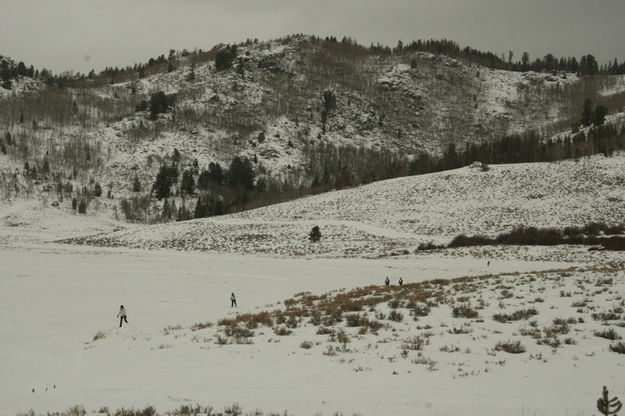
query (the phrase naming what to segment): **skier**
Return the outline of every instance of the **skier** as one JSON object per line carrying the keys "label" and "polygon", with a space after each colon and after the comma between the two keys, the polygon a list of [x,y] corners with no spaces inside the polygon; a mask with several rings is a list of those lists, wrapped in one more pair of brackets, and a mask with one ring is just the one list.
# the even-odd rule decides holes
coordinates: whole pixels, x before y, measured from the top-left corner
{"label": "skier", "polygon": [[390,278],[389,280],[388,275],[385,280],[385,286],[389,286],[390,284]]}
{"label": "skier", "polygon": [[123,305],[121,305],[120,308],[119,312],[117,316],[118,317],[120,318],[120,324],[119,326],[121,329],[122,325],[123,320],[124,321],[128,324],[126,311]]}
{"label": "skier", "polygon": [[400,278],[398,282],[399,286],[402,286],[403,284],[403,278],[400,277]]}
{"label": "skier", "polygon": [[235,307],[237,306],[236,302],[236,298],[234,293],[232,293],[230,297],[231,303],[231,307]]}

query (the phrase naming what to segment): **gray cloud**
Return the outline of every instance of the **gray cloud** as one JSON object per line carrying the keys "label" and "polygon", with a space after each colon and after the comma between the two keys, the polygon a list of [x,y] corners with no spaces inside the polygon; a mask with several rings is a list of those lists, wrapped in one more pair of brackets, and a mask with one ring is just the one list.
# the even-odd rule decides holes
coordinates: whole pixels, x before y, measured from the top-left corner
{"label": "gray cloud", "polygon": [[462,45],[502,53],[512,50],[518,59],[522,51],[528,51],[534,59],[552,51],[556,56],[579,56],[591,52],[602,62],[616,58],[625,59],[625,46],[622,21],[625,16],[625,0],[386,0],[319,0],[315,1],[285,0],[240,0],[222,1],[198,0],[0,0],[0,8],[4,17],[0,30],[0,53],[36,66],[49,68],[56,72],[70,69],[85,72],[92,68],[98,70],[108,66],[124,66],[166,53],[169,49],[196,48],[208,49],[219,42],[230,43],[252,38],[269,39],[292,33],[303,33],[320,35],[351,36],[367,46],[372,41],[394,46],[399,38],[405,42],[420,38],[446,38],[455,40]]}

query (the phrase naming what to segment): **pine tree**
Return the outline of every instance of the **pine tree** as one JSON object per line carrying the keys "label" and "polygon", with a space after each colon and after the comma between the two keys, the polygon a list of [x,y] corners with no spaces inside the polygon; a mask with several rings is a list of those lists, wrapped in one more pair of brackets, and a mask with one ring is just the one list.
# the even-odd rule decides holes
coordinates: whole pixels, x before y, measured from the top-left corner
{"label": "pine tree", "polygon": [[228,173],[228,186],[232,189],[242,189],[253,190],[255,175],[252,168],[251,163],[247,158],[240,158],[239,156],[235,156],[231,163]]}
{"label": "pine tree", "polygon": [[210,181],[211,181],[218,185],[222,185],[224,182],[224,173],[222,168],[220,164],[219,163],[211,162],[210,164],[209,162],[208,172]]}
{"label": "pine tree", "polygon": [[526,72],[529,67],[529,65],[530,57],[528,52],[523,52],[521,60],[522,68]]}
{"label": "pine tree", "polygon": [[197,184],[197,188],[200,190],[208,190],[210,181],[209,171],[205,170],[202,170],[198,177]]}
{"label": "pine tree", "polygon": [[167,198],[165,200],[162,208],[161,219],[164,223],[165,222],[171,219],[171,210],[170,205]]}
{"label": "pine tree", "polygon": [[188,170],[185,170],[182,178],[180,188],[182,192],[189,194],[193,194],[195,190],[195,183],[192,172]]}
{"label": "pine tree", "polygon": [[320,241],[321,237],[320,227],[315,225],[311,230],[309,234],[309,240],[312,242],[316,242]]}
{"label": "pine tree", "polygon": [[608,393],[606,386],[603,387],[602,397],[597,400],[597,407],[600,412],[604,415],[608,416],[615,415],[621,410],[622,404],[617,397],[609,398]]}
{"label": "pine tree", "polygon": [[598,105],[600,106],[597,106],[593,115],[593,121],[594,125],[598,126],[604,124],[606,115],[608,114],[607,108],[603,105]]}
{"label": "pine tree", "polygon": [[231,68],[235,58],[236,58],[237,46],[235,45],[225,47],[216,53],[215,66],[216,70],[220,71],[225,70]]}

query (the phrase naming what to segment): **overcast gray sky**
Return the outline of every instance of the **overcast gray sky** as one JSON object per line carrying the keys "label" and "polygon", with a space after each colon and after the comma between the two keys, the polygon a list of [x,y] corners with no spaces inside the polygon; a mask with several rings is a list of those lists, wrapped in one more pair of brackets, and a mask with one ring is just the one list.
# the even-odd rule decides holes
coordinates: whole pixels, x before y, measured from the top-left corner
{"label": "overcast gray sky", "polygon": [[350,36],[366,45],[377,42],[394,46],[399,38],[406,43],[412,39],[443,38],[452,39],[465,46],[502,53],[512,50],[517,60],[523,51],[528,51],[533,59],[551,52],[558,56],[577,56],[591,52],[601,63],[616,58],[625,61],[625,0],[305,0],[232,0],[228,1],[198,0],[0,0],[0,54],[7,55],[39,68],[46,67],[57,73],[67,70],[86,72],[92,68],[99,70],[107,66],[125,66],[167,53],[169,49],[209,49],[216,44],[242,41],[247,38],[270,39],[293,33],[301,33],[321,35]]}

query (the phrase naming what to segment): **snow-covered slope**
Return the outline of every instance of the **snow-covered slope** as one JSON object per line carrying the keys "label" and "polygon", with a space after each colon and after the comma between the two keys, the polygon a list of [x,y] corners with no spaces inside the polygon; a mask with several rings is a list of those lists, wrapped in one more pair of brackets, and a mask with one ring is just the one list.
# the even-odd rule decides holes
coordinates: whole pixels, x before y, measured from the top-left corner
{"label": "snow-covered slope", "polygon": [[[315,40],[309,36],[294,36],[274,41],[240,45],[232,69],[217,71],[213,51],[207,54],[174,55],[159,67],[149,67],[144,78],[133,72],[122,79],[89,79],[60,88],[43,88],[32,97],[25,93],[31,79],[16,79],[11,90],[5,90],[0,100],[0,118],[6,125],[6,131],[18,140],[6,149],[17,165],[31,164],[40,168],[48,157],[51,176],[41,179],[54,187],[52,175],[81,188],[96,181],[112,191],[111,206],[119,205],[121,198],[131,198],[134,178],[140,179],[144,191],[150,188],[161,165],[170,163],[175,148],[180,154],[180,170],[190,169],[195,159],[201,171],[214,161],[226,168],[235,155],[252,158],[256,173],[291,182],[293,186],[308,185],[313,181],[306,149],[321,145],[350,145],[411,157],[423,151],[439,155],[451,143],[460,151],[465,145],[499,138],[507,134],[539,129],[548,135],[561,127],[548,127],[579,117],[584,98],[612,97],[625,91],[624,76],[582,77],[561,73],[524,73],[489,69],[469,62],[429,53],[378,54],[344,45]],[[147,111],[136,111],[136,105],[158,91],[176,95],[175,108],[153,120]],[[336,104],[326,107],[324,93],[332,94]],[[3,162],[0,172],[13,173]]]}
{"label": "snow-covered slope", "polygon": [[[544,227],[580,226],[589,222],[622,223],[625,216],[625,154],[607,158],[601,156],[553,163],[493,165],[485,172],[476,166],[432,174],[393,179],[351,189],[327,193],[228,216],[159,225],[76,239],[70,241],[96,245],[219,251],[295,255],[319,254],[329,256],[376,256],[413,251],[419,243],[429,241],[446,242],[458,234],[483,234],[492,236],[520,225]],[[320,243],[310,243],[307,238],[312,225],[319,225],[323,236]]]}

